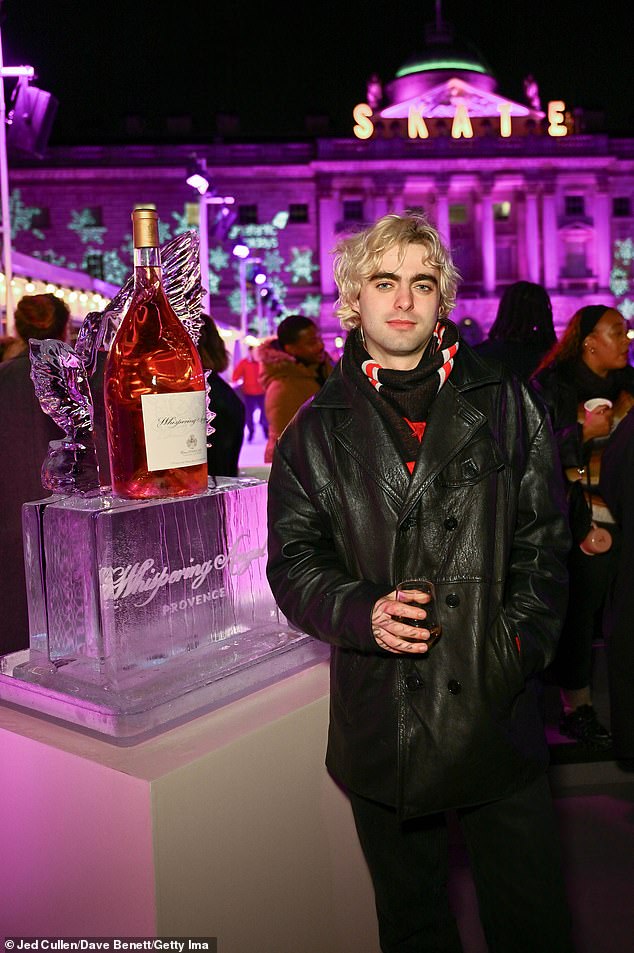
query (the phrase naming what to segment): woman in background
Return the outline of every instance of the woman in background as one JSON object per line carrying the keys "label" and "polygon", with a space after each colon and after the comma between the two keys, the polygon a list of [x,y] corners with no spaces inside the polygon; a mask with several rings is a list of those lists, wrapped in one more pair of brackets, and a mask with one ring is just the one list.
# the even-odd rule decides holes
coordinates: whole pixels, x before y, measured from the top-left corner
{"label": "woman in background", "polygon": [[525,281],[519,281],[508,286],[501,297],[496,317],[486,340],[475,347],[478,353],[498,360],[523,379],[527,381],[546,354],[556,344],[556,334],[554,329],[551,303],[548,293],[541,285]]}
{"label": "woman in background", "polygon": [[[620,535],[612,514],[598,491],[602,453],[612,433],[634,404],[634,369],[628,364],[629,344],[625,319],[617,310],[605,305],[590,305],[577,311],[568,324],[561,339],[545,357],[532,379],[534,386],[548,404],[571,500],[578,500],[579,524],[572,506],[570,511],[573,546],[569,559],[570,588],[568,609],[553,666],[553,673],[560,688],[563,710],[559,728],[563,734],[591,748],[606,749],[611,747],[611,735],[599,721],[591,701],[592,641],[604,631],[603,612],[607,594],[617,571],[620,551]],[[592,553],[586,541],[590,519],[612,536],[612,545],[607,551]],[[594,398],[606,398],[613,406],[587,411],[583,403]]]}
{"label": "woman in background", "polygon": [[211,444],[207,451],[209,475],[238,476],[238,463],[244,435],[245,419],[245,406],[231,387],[220,375],[229,366],[229,357],[224,343],[213,320],[209,315],[202,314],[203,328],[198,346],[203,368],[212,371],[209,375],[210,405],[216,415],[212,422],[215,431],[208,440]]}

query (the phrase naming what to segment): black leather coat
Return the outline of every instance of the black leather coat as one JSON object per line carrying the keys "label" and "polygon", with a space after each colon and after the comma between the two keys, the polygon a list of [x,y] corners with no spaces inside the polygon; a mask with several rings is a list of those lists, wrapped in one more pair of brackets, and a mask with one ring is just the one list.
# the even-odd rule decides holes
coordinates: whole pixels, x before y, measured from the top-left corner
{"label": "black leather coat", "polygon": [[[375,405],[361,394],[346,373],[346,356],[317,396],[302,408],[279,440],[269,481],[269,582],[282,611],[297,627],[334,646],[331,665],[331,713],[326,765],[351,791],[396,807],[404,818],[499,798],[515,791],[546,769],[547,751],[533,676],[545,668],[553,655],[567,599],[566,558],[569,546],[560,466],[545,408],[524,385],[462,344],[451,376],[432,403],[418,463],[411,479]],[[424,575],[436,581],[443,635],[426,657],[411,658],[380,651],[371,633],[371,612],[377,599],[391,591],[400,578]]]}

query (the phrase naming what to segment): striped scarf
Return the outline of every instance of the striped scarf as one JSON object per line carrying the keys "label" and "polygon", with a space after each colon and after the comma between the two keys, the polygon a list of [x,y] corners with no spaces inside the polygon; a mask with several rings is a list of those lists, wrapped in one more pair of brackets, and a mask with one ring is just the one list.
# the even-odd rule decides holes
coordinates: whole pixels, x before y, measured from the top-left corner
{"label": "striped scarf", "polygon": [[408,471],[413,472],[425,429],[429,408],[433,400],[450,375],[459,345],[458,328],[446,319],[439,319],[433,332],[429,343],[417,367],[408,371],[397,371],[384,368],[370,357],[364,346],[359,328],[349,334],[343,363],[355,382],[366,395],[371,394],[377,408],[386,422],[395,439]]}

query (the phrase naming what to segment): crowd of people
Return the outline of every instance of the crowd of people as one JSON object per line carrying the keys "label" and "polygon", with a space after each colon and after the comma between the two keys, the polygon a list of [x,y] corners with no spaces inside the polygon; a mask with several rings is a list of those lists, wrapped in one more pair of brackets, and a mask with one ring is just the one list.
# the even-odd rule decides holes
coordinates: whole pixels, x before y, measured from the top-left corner
{"label": "crowd of people", "polygon": [[[430,937],[446,953],[461,949],[446,893],[447,851],[446,810],[456,811],[472,860],[482,923],[492,953],[571,950],[568,916],[552,804],[546,780],[548,753],[540,704],[545,680],[555,681],[561,695],[560,733],[580,745],[612,756],[623,770],[634,770],[633,524],[634,378],[626,318],[610,304],[590,304],[573,313],[558,340],[548,293],[541,285],[519,280],[504,291],[486,341],[471,318],[452,323],[459,276],[439,234],[421,215],[390,215],[339,242],[335,256],[338,314],[347,337],[342,359],[335,365],[312,318],[292,314],[230,369],[230,355],[212,317],[205,315],[198,350],[208,377],[214,430],[208,452],[210,475],[238,475],[243,440],[253,441],[258,425],[265,440],[264,463],[270,463],[268,577],[277,602],[292,624],[332,646],[332,693],[327,765],[349,796],[357,831],[374,883],[382,951],[409,953]],[[20,515],[22,503],[43,497],[40,472],[49,442],[62,434],[39,406],[29,375],[28,340],[67,337],[69,309],[52,295],[25,296],[15,309],[16,337],[0,341],[0,440],[6,449],[0,471],[3,624],[0,655],[29,645]],[[603,725],[593,704],[593,650],[600,639],[607,646],[610,722]],[[395,587],[403,579],[434,579],[442,636],[425,628],[428,588],[406,596]]]}

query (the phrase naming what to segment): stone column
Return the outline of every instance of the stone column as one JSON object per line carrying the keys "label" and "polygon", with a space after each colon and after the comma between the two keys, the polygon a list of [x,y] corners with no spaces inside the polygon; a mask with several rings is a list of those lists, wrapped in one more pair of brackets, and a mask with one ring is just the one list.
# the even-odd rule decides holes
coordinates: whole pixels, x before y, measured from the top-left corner
{"label": "stone column", "polygon": [[485,180],[481,180],[480,208],[481,212],[481,246],[483,287],[486,294],[494,294],[496,286],[495,228],[493,213],[492,182]]}
{"label": "stone column", "polygon": [[400,214],[404,211],[405,205],[404,193],[406,178],[403,174],[397,173],[391,171],[385,175],[383,181],[386,192],[386,212]]}
{"label": "stone column", "polygon": [[612,243],[610,213],[610,197],[605,176],[598,182],[594,202],[595,252],[595,273],[597,277],[599,290],[605,291],[609,289],[612,258]]}
{"label": "stone column", "polygon": [[439,177],[436,181],[435,185],[436,195],[436,226],[445,244],[450,248],[451,240],[451,234],[449,214],[449,188],[450,184],[448,179]]}
{"label": "stone column", "polygon": [[559,283],[559,260],[558,235],[555,196],[555,183],[548,183],[542,197],[543,260],[544,272],[544,285],[550,293],[557,291]]}
{"label": "stone column", "polygon": [[371,198],[372,204],[372,220],[376,220],[391,211],[390,204],[390,200],[384,185],[375,185]]}
{"label": "stone column", "polygon": [[538,213],[538,197],[535,183],[529,179],[526,183],[525,222],[525,235],[527,274],[528,280],[536,284],[540,283],[540,243]]}
{"label": "stone column", "polygon": [[322,295],[332,297],[336,294],[336,286],[334,281],[331,249],[335,241],[336,226],[341,210],[338,194],[332,189],[330,176],[321,179],[318,183],[319,248],[320,282]]}

